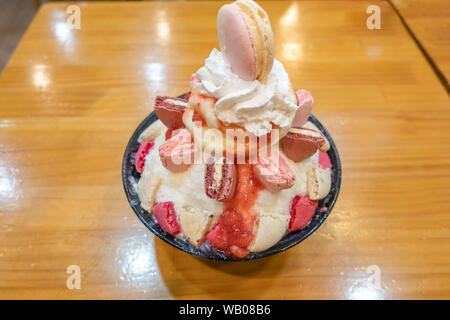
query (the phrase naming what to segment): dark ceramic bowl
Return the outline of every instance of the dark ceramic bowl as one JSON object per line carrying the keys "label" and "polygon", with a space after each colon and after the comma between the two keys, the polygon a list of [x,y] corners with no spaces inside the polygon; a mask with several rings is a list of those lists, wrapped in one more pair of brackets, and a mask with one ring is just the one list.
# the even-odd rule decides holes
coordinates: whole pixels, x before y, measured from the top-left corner
{"label": "dark ceramic bowl", "polygon": [[[332,185],[329,194],[323,199],[319,201],[318,207],[310,223],[302,229],[297,231],[288,233],[274,246],[264,251],[255,253],[251,253],[243,259],[228,256],[219,250],[216,249],[206,242],[197,248],[193,246],[186,240],[179,239],[174,236],[167,233],[160,227],[155,218],[146,211],[141,208],[139,198],[133,184],[139,180],[140,174],[136,171],[134,166],[136,153],[139,147],[138,138],[143,131],[158,118],[153,111],[137,128],[131,137],[125,151],[122,167],[122,178],[127,198],[133,210],[138,217],[147,228],[160,238],[175,247],[183,251],[192,255],[208,259],[215,260],[233,261],[242,260],[252,260],[273,255],[288,249],[296,245],[308,237],[323,223],[330,213],[336,201],[340,189],[341,177],[341,166],[338,151],[330,135],[321,123],[312,115],[308,119],[316,125],[329,141],[331,147],[328,152],[331,162],[331,171]],[[185,94],[178,97],[184,98]]]}

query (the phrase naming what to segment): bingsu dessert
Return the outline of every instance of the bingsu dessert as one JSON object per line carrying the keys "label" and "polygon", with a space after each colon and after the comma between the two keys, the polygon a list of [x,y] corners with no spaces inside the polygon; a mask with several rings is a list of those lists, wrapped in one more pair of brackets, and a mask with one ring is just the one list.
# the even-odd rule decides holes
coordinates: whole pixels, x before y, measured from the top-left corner
{"label": "bingsu dessert", "polygon": [[159,119],[148,127],[139,137],[140,146],[136,156],[135,169],[141,175],[136,187],[141,207],[154,217],[164,231],[187,241],[195,247],[208,243],[219,251],[241,259],[251,252],[263,251],[275,245],[286,233],[299,230],[308,225],[316,211],[319,200],[327,196],[331,187],[330,159],[327,154],[329,142],[316,126],[308,120],[314,100],[307,90],[294,91],[288,75],[281,62],[275,59],[273,34],[268,16],[260,6],[249,0],[239,0],[220,8],[217,18],[217,28],[220,50],[213,49],[202,67],[193,74],[190,83],[190,92],[184,99],[159,95],[155,100],[154,110]]}

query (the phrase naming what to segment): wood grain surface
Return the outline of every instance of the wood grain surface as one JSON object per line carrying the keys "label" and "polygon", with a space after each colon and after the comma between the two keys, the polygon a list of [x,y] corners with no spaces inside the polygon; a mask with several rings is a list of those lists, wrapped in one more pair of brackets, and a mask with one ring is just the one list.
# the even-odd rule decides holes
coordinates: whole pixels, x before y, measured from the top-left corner
{"label": "wood grain surface", "polygon": [[[285,64],[294,88],[312,90],[316,103],[313,112],[332,134],[341,155],[343,178],[340,196],[329,218],[310,238],[290,250],[266,259],[244,263],[214,263],[189,256],[154,237],[135,216],[126,200],[121,180],[121,160],[128,140],[135,128],[151,110],[155,95],[177,95],[187,91],[190,77],[217,44],[215,16],[222,2],[81,3],[81,30],[67,28],[66,3],[45,4],[39,11],[0,78],[0,298],[51,299],[219,298],[252,299],[359,299],[450,298],[450,102],[446,91],[388,3],[372,1],[262,1],[261,5],[269,12],[276,40],[276,57]],[[382,11],[382,30],[367,30],[368,4],[378,4]],[[77,264],[81,270],[81,290],[66,289],[66,268]],[[371,285],[371,270],[380,270],[381,287]]]}
{"label": "wood grain surface", "polygon": [[417,39],[429,55],[448,83],[450,82],[450,2],[446,0],[391,0]]}

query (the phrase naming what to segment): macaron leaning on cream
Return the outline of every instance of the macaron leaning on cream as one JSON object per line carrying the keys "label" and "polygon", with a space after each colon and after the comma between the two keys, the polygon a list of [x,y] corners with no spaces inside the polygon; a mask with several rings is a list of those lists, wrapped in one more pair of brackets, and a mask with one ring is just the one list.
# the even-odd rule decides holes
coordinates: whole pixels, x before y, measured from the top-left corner
{"label": "macaron leaning on cream", "polygon": [[250,0],[239,0],[229,4],[225,5],[220,8],[217,18],[217,29],[220,48],[225,59],[231,67],[232,72],[244,80],[249,81],[259,80],[264,82],[272,68],[274,60],[274,38],[269,19],[265,11],[257,4]]}
{"label": "macaron leaning on cream", "polygon": [[[217,21],[217,30],[220,47],[225,62],[230,65],[231,71],[245,81],[259,81],[264,84],[271,73],[275,57],[274,38],[269,18],[266,12],[256,2],[249,0],[238,0],[232,3],[222,6],[218,12]],[[297,99],[291,86],[288,99],[295,103]],[[280,129],[278,136],[280,140],[288,131],[288,127]],[[278,143],[278,140],[271,139],[272,144]]]}
{"label": "macaron leaning on cream", "polygon": [[[232,72],[244,80],[249,81],[257,80],[264,81],[272,69],[274,58],[274,38],[269,19],[265,11],[257,4],[253,1],[249,0],[239,0],[230,4],[222,6],[218,13],[217,22],[217,28],[220,47],[226,61],[230,64]],[[293,120],[293,125],[300,127],[306,123],[312,110],[313,99],[310,93],[304,90],[300,90],[296,92],[297,99],[297,103],[299,107]],[[291,94],[294,96],[293,89]]]}

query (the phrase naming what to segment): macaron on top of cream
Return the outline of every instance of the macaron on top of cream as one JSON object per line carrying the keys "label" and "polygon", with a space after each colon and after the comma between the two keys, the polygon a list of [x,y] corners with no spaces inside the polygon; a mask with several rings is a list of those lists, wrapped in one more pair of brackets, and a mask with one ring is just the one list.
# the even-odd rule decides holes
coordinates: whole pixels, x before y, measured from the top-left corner
{"label": "macaron on top of cream", "polygon": [[256,80],[265,81],[272,68],[274,60],[274,38],[269,19],[267,13],[257,4],[253,1],[249,0],[238,0],[230,4],[225,5],[220,8],[217,18],[217,30],[220,47],[225,59],[230,65],[232,72],[244,80],[248,81],[252,81]]}

